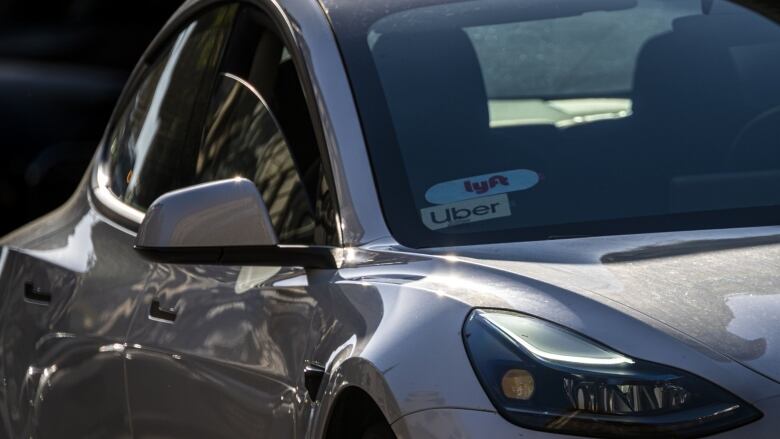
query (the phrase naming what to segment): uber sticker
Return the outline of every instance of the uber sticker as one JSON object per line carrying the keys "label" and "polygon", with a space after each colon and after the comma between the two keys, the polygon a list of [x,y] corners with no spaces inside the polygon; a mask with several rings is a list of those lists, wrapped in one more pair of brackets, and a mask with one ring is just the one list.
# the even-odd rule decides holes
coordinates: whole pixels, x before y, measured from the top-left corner
{"label": "uber sticker", "polygon": [[422,220],[426,227],[432,230],[440,229],[468,223],[503,217],[510,216],[511,214],[508,198],[506,194],[501,194],[461,202],[441,205],[421,209]]}
{"label": "uber sticker", "polygon": [[536,172],[525,169],[518,169],[455,180],[439,183],[428,189],[425,194],[426,200],[434,204],[443,204],[490,195],[499,194],[529,189],[536,185],[540,179]]}

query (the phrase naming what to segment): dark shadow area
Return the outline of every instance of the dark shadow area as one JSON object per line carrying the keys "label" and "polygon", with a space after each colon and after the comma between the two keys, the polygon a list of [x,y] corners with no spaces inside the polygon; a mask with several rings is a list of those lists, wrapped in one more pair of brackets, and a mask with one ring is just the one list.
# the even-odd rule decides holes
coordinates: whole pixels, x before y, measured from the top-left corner
{"label": "dark shadow area", "polygon": [[159,30],[180,4],[182,0],[137,0],[131,1],[67,0],[42,4],[21,0],[8,0],[0,4],[0,139],[3,156],[0,167],[0,236],[50,211],[65,201],[78,183],[102,135],[114,105],[130,72],[145,49]]}

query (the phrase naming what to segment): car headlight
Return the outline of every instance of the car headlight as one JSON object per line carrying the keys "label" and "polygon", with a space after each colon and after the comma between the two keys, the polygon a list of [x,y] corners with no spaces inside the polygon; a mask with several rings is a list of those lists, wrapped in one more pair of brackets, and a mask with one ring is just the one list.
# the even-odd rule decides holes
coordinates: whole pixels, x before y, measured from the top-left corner
{"label": "car headlight", "polygon": [[674,368],[627,357],[570,330],[544,320],[526,315],[497,310],[475,310],[466,321],[463,333],[469,357],[481,383],[499,412],[510,421],[523,427],[559,433],[604,437],[697,437],[736,427],[754,421],[762,416],[759,411],[725,390],[701,378]]}

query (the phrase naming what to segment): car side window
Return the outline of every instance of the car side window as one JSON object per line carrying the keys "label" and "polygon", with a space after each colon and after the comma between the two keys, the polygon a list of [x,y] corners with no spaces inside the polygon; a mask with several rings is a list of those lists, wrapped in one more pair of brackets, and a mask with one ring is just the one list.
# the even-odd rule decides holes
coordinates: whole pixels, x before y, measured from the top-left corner
{"label": "car side window", "polygon": [[286,244],[338,244],[336,207],[297,70],[281,39],[270,28],[268,19],[255,8],[230,6],[214,9],[192,22],[170,44],[147,70],[146,76],[120,116],[109,138],[108,171],[110,175],[110,190],[123,202],[143,211],[158,197],[166,192],[195,184],[240,176],[253,180],[266,204],[279,241]]}
{"label": "car side window", "polygon": [[127,102],[108,137],[108,170],[110,177],[110,190],[123,202],[143,211],[161,194],[188,184],[186,172],[181,172],[181,168],[190,166],[186,152],[193,149],[189,146],[194,140],[190,138],[193,109],[205,106],[208,89],[199,94],[212,82],[238,6],[230,5],[209,10],[184,27],[160,53],[155,61],[149,65],[135,93]]}
{"label": "car side window", "polygon": [[229,73],[221,73],[205,126],[204,140],[198,156],[195,172],[195,182],[205,182],[240,176],[252,180],[256,185],[265,203],[280,242],[293,243],[308,243],[312,241],[315,221],[313,204],[305,190],[302,179],[302,174],[290,153],[289,144],[268,105],[250,83]]}
{"label": "car side window", "polygon": [[199,183],[239,176],[252,180],[256,185],[268,209],[270,218],[280,242],[288,244],[335,244],[335,209],[327,182],[325,170],[299,78],[293,62],[283,43],[276,34],[263,25],[262,15],[248,7],[237,17],[234,35],[226,51],[203,125],[203,131],[194,173],[194,182]]}

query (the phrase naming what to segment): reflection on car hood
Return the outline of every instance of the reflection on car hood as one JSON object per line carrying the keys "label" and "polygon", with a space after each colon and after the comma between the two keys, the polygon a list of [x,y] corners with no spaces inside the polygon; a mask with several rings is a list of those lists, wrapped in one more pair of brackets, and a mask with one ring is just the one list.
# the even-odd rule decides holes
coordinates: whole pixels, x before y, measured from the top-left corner
{"label": "reflection on car hood", "polygon": [[743,364],[780,382],[780,227],[757,228],[573,239],[550,241],[466,247],[449,250],[468,260],[532,278],[586,295],[609,305],[621,304],[686,334]]}

